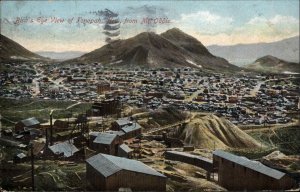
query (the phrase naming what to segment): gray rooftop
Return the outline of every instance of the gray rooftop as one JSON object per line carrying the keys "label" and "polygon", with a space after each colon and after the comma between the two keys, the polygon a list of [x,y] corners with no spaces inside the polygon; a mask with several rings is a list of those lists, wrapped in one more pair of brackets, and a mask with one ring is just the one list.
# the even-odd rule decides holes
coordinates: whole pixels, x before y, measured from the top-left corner
{"label": "gray rooftop", "polygon": [[217,150],[213,152],[213,155],[215,155],[223,158],[248,168],[263,174],[276,179],[280,179],[286,174],[284,173],[266,166],[261,163],[257,161],[250,160],[245,157],[238,156],[221,150]]}
{"label": "gray rooftop", "polygon": [[141,126],[137,123],[132,123],[131,125],[127,125],[120,129],[126,133],[136,130],[141,129]]}
{"label": "gray rooftop", "polygon": [[129,171],[142,173],[161,177],[165,177],[164,175],[160,173],[148,166],[139,161],[108,155],[100,153],[86,160],[87,163],[89,164],[103,175],[103,176],[108,177],[120,171],[121,170],[125,170]]}
{"label": "gray rooftop", "polygon": [[214,162],[210,159],[203,157],[202,157],[198,155],[194,155],[189,153],[177,151],[166,151],[166,153],[180,155],[180,156],[184,156],[192,158],[199,159],[203,161],[210,162],[208,163],[212,163]]}
{"label": "gray rooftop", "polygon": [[120,118],[115,121],[120,127],[121,125],[121,127],[131,123],[131,122],[128,118],[128,117],[124,118]]}
{"label": "gray rooftop", "polygon": [[95,143],[106,144],[110,144],[114,141],[117,136],[116,134],[106,133],[99,133],[93,142]]}
{"label": "gray rooftop", "polygon": [[58,143],[49,147],[50,150],[55,154],[59,154],[63,153],[65,157],[69,157],[73,155],[75,153],[79,151],[73,144],[67,141],[60,143]]}
{"label": "gray rooftop", "polygon": [[31,126],[40,124],[40,122],[34,117],[33,117],[26,119],[20,121],[27,127],[30,127]]}
{"label": "gray rooftop", "polygon": [[134,150],[132,149],[127,145],[126,144],[122,144],[118,147],[120,148],[124,151],[128,153]]}

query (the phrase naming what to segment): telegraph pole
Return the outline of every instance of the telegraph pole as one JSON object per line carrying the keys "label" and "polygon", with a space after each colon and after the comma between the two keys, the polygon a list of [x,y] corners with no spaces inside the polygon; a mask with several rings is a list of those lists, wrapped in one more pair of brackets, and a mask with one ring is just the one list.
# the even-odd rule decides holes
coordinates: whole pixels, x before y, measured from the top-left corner
{"label": "telegraph pole", "polygon": [[35,191],[34,176],[34,158],[33,147],[33,143],[30,144],[31,152],[31,172],[32,186],[32,191]]}

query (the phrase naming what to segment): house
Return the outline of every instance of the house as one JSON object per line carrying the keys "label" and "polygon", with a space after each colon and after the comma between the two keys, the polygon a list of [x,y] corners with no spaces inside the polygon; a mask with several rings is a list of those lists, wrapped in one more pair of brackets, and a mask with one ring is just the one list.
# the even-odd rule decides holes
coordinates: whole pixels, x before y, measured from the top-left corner
{"label": "house", "polygon": [[243,190],[283,190],[290,189],[295,186],[296,182],[285,173],[279,171],[266,166],[259,162],[250,160],[244,157],[238,156],[221,150],[217,150],[213,152],[213,166],[214,170],[218,173],[218,183],[223,187],[229,190],[234,190],[238,191]]}
{"label": "house", "polygon": [[15,133],[18,133],[23,132],[25,127],[28,128],[39,128],[40,126],[40,122],[34,117],[30,117],[32,118],[25,119],[20,121],[15,124]]}
{"label": "house", "polygon": [[128,145],[124,144],[120,144],[122,145],[119,145],[118,150],[118,156],[121,157],[127,158],[131,159],[133,155],[133,149],[131,149]]}
{"label": "house", "polygon": [[105,133],[98,133],[96,137],[93,141],[91,147],[94,150],[101,153],[113,155],[117,155],[118,149],[118,145],[122,142],[118,135],[104,132]]}
{"label": "house", "polygon": [[86,177],[88,181],[91,185],[91,190],[104,191],[117,191],[121,188],[129,188],[133,191],[166,191],[166,184],[167,178],[162,174],[153,169],[139,161],[103,154],[100,153],[87,159],[86,162]]}
{"label": "house", "polygon": [[120,118],[114,122],[113,121],[111,129],[115,131],[122,131],[126,134],[122,137],[124,137],[124,139],[128,139],[139,136],[142,132],[142,128],[138,123],[134,122],[132,122],[130,118],[126,117],[127,118]]}
{"label": "house", "polygon": [[67,141],[59,143],[53,145],[49,147],[50,153],[56,157],[60,157],[67,158],[73,157],[73,156],[78,154],[79,150],[71,142]]}

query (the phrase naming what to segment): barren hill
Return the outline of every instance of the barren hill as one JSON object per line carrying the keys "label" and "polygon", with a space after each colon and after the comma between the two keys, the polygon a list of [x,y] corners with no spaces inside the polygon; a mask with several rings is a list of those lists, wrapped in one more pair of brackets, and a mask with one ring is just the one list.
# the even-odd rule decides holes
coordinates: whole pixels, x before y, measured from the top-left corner
{"label": "barren hill", "polygon": [[279,59],[276,57],[269,55],[257,59],[254,63],[253,63],[246,66],[246,68],[264,72],[281,73],[300,73],[300,67],[299,63],[295,63],[289,62]]}
{"label": "barren hill", "polygon": [[207,148],[211,149],[216,148],[222,148],[222,149],[230,147],[239,148],[253,148],[260,147],[260,144],[254,139],[229,121],[223,118],[220,118],[214,115],[210,115],[203,117],[195,117],[191,122],[187,124],[181,136],[185,143],[192,144],[198,147],[203,148]]}
{"label": "barren hill", "polygon": [[65,61],[68,63],[76,62],[85,63],[99,62],[109,67],[126,67],[159,68],[163,67],[172,68],[182,67],[203,68],[214,70],[221,70],[234,71],[239,70],[239,68],[230,64],[224,59],[213,56],[198,40],[175,28],[167,31],[159,35],[152,32],[144,32],[128,39],[115,41],[73,60]]}
{"label": "barren hill", "polygon": [[21,45],[10,39],[1,34],[0,35],[0,61],[7,60],[36,60],[47,59],[43,57],[28,50]]}

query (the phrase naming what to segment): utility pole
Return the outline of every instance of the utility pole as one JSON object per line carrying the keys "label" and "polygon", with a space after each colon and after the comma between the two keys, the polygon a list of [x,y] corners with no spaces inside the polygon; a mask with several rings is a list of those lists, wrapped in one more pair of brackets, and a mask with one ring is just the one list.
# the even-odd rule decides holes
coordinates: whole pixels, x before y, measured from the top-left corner
{"label": "utility pole", "polygon": [[50,115],[50,146],[54,145],[53,144],[53,130],[52,117],[53,110],[51,110]]}
{"label": "utility pole", "polygon": [[33,147],[33,143],[30,144],[31,152],[31,172],[32,186],[32,191],[35,191],[34,176],[34,158]]}

